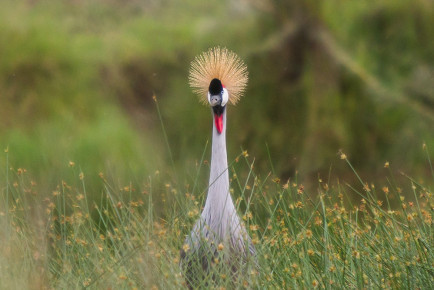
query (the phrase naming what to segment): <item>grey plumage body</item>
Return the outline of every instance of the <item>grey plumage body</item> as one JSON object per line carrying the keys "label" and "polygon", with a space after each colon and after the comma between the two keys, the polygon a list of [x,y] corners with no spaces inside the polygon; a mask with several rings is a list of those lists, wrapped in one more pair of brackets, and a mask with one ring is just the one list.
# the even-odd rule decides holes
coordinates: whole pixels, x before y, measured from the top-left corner
{"label": "grey plumage body", "polygon": [[[213,121],[212,151],[211,162],[211,166],[208,192],[206,202],[202,213],[190,234],[185,241],[189,249],[188,251],[181,250],[181,262],[189,287],[194,286],[194,283],[201,279],[209,273],[209,269],[215,257],[223,252],[220,256],[225,264],[230,267],[232,273],[236,273],[242,264],[250,257],[255,256],[255,249],[236,211],[230,192],[226,145],[226,116],[227,110],[223,111],[223,130],[219,134]],[[193,268],[193,263],[199,263],[200,267]],[[199,274],[198,271],[204,271]]]}

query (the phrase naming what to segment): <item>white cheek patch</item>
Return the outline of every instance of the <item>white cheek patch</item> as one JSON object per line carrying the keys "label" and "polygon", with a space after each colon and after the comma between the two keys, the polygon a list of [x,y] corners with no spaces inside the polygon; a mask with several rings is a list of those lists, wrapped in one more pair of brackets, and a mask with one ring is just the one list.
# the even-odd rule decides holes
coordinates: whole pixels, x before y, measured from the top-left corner
{"label": "white cheek patch", "polygon": [[221,105],[224,106],[226,105],[229,99],[229,95],[227,89],[225,88],[223,88],[223,92]]}
{"label": "white cheek patch", "polygon": [[208,93],[207,95],[209,104],[211,104],[211,96],[209,92]]}

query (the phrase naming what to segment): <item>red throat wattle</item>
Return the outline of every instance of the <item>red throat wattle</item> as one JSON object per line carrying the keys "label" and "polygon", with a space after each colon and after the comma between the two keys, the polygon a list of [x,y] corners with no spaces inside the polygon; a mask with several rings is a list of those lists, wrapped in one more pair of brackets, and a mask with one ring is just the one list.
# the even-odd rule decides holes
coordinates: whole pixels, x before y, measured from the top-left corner
{"label": "red throat wattle", "polygon": [[217,130],[219,134],[221,134],[223,129],[223,114],[217,115],[218,114],[214,114],[215,125]]}

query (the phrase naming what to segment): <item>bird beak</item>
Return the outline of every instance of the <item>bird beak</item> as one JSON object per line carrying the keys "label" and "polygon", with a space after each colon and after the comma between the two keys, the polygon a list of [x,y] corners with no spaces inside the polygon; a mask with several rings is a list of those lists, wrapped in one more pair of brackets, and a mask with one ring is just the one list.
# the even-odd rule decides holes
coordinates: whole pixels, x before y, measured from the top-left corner
{"label": "bird beak", "polygon": [[222,96],[220,95],[212,95],[208,93],[208,99],[210,104],[213,109],[214,115],[215,126],[219,134],[221,134],[223,129],[223,122],[222,105]]}
{"label": "bird beak", "polygon": [[221,134],[223,129],[223,114],[220,114],[214,113],[214,119],[216,128],[219,134]]}

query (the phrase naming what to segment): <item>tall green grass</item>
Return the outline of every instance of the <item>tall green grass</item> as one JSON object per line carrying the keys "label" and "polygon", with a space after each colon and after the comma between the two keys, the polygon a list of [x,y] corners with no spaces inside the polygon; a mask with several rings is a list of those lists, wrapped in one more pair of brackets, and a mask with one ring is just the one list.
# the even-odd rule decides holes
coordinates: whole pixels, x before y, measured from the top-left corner
{"label": "tall green grass", "polygon": [[[7,152],[2,155],[2,167],[6,172],[6,179],[1,179],[0,236],[0,279],[4,288],[88,288],[92,289],[111,288],[121,289],[146,288],[177,289],[185,284],[179,266],[179,250],[200,213],[206,194],[207,183],[200,177],[209,170],[203,157],[191,170],[191,177],[178,184],[164,173],[157,172],[136,182],[126,180],[118,183],[106,179],[104,172],[100,173],[100,182],[104,189],[98,193],[88,191],[85,176],[72,164],[68,167],[74,177],[68,182],[60,180],[49,192],[40,191],[32,178],[32,173],[21,169],[11,169]],[[333,177],[328,180],[318,180],[317,191],[307,191],[299,181],[299,177],[283,182],[271,174],[258,174],[254,169],[254,159],[243,152],[230,164],[232,194],[257,250],[259,268],[252,268],[236,285],[240,288],[343,288],[423,288],[434,285],[432,210],[434,203],[432,191],[427,185],[409,178],[406,184],[394,184],[393,164],[387,164],[385,170],[389,175],[386,180],[368,184],[361,177],[359,184],[350,184]],[[225,274],[216,272],[221,278],[217,287],[233,286]],[[348,170],[353,171],[351,164],[342,152],[342,162],[348,163]],[[354,193],[360,197],[355,201],[348,196]],[[96,194],[101,195],[98,200],[89,199]]]}

